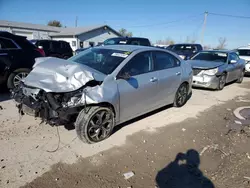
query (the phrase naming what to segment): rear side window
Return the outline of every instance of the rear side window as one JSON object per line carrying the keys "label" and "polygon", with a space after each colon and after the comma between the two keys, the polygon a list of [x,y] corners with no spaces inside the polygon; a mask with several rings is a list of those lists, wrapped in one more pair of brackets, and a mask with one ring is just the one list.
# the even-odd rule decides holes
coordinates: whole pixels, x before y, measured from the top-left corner
{"label": "rear side window", "polygon": [[162,70],[172,68],[179,66],[180,66],[180,61],[172,55],[168,53],[164,52],[153,52],[154,62],[154,70]]}
{"label": "rear side window", "polygon": [[18,49],[18,46],[11,40],[4,38],[0,38],[0,49]]}
{"label": "rear side window", "polygon": [[56,41],[51,41],[52,45],[52,48],[55,49],[59,49],[60,47],[60,42]]}

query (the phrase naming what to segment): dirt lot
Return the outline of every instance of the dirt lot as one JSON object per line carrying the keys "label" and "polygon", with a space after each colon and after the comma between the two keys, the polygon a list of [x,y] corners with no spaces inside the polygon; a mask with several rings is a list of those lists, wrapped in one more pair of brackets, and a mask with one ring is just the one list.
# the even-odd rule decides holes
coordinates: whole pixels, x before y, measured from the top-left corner
{"label": "dirt lot", "polygon": [[[40,188],[55,187],[103,188],[118,187],[141,187],[145,188],[156,187],[231,187],[250,187],[250,134],[249,127],[240,125],[243,121],[236,118],[232,113],[237,107],[250,106],[250,78],[246,78],[241,85],[235,84],[229,85],[222,91],[194,90],[192,97],[184,107],[179,109],[167,107],[118,127],[116,132],[107,140],[93,145],[87,145],[80,142],[77,138],[74,130],[67,131],[63,126],[58,129],[60,137],[59,150],[52,152],[57,148],[58,142],[57,128],[43,125],[39,125],[40,121],[27,116],[20,119],[17,113],[13,102],[6,97],[2,97],[0,104],[3,108],[0,112],[0,142],[1,146],[0,159],[1,170],[0,175],[0,187],[19,187],[19,186]],[[131,171],[135,174],[126,181],[123,174]],[[250,115],[246,109],[240,113],[244,116]]]}

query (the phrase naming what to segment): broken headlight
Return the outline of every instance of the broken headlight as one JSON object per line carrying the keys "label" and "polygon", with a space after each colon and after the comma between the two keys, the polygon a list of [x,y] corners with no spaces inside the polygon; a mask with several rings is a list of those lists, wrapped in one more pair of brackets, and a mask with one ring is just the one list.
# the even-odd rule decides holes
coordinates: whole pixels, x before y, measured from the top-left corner
{"label": "broken headlight", "polygon": [[218,68],[214,68],[216,69],[212,69],[206,70],[202,73],[204,74],[212,76],[216,74],[218,72]]}

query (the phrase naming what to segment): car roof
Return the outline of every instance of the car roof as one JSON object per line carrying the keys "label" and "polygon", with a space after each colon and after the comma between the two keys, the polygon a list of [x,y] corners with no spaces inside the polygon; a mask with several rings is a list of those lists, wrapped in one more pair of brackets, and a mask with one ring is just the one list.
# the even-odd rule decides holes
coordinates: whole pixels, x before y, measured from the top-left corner
{"label": "car roof", "polygon": [[234,50],[204,50],[199,53],[204,52],[213,52],[224,53],[228,53],[237,52]]}
{"label": "car roof", "polygon": [[25,36],[21,36],[10,33],[6,31],[0,31],[0,36],[2,37],[11,38],[12,39],[17,38],[22,39],[20,38],[25,39],[27,38]]}
{"label": "car roof", "polygon": [[197,45],[201,45],[201,44],[187,43],[176,43],[178,44],[173,44],[168,46],[182,45],[194,45],[192,46]]}
{"label": "car roof", "polygon": [[148,40],[148,38],[138,37],[112,37],[114,38],[110,38],[106,40],[113,39],[144,39]]}
{"label": "car roof", "polygon": [[114,50],[128,51],[132,52],[133,51],[146,49],[144,50],[154,50],[158,48],[148,46],[132,45],[107,45],[105,46],[98,46],[93,48],[111,49]]}
{"label": "car roof", "polygon": [[250,44],[249,46],[241,47],[237,48],[240,49],[250,50]]}

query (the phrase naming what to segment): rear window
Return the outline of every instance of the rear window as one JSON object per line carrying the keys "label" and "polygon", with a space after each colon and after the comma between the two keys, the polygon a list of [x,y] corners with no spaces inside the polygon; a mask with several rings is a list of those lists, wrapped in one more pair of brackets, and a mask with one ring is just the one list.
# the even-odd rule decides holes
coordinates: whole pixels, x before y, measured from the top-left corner
{"label": "rear window", "polygon": [[192,45],[176,45],[172,47],[173,50],[178,51],[193,51],[197,50],[196,46]]}
{"label": "rear window", "polygon": [[242,49],[238,50],[239,57],[240,56],[250,56],[250,49]]}
{"label": "rear window", "polygon": [[104,41],[104,45],[108,45],[121,44],[126,44],[127,42],[127,40],[126,39],[118,38],[110,38],[112,39],[108,39]]}
{"label": "rear window", "polygon": [[17,37],[19,38],[15,39],[15,42],[23,49],[36,49],[37,47],[25,38],[21,37],[23,38],[19,37],[21,38]]}

